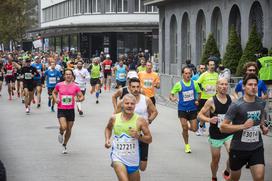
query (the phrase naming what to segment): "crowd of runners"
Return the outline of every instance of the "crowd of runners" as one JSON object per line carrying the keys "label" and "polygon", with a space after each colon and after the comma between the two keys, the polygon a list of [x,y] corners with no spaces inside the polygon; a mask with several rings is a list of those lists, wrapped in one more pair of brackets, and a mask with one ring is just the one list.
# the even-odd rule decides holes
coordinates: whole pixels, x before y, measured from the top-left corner
{"label": "crowd of runners", "polygon": [[[140,180],[140,171],[145,171],[147,167],[149,144],[153,141],[149,126],[158,117],[158,111],[156,107],[156,89],[161,88],[159,75],[153,70],[153,64],[144,54],[140,53],[136,56],[130,56],[120,55],[117,62],[113,62],[109,54],[92,58],[89,63],[84,62],[80,55],[72,56],[67,52],[62,54],[52,53],[27,53],[23,52],[11,53],[6,52],[0,55],[0,97],[3,84],[8,86],[8,98],[11,102],[17,97],[21,99],[27,115],[31,114],[31,104],[41,109],[42,92],[47,88],[49,111],[55,112],[55,105],[59,124],[58,142],[63,146],[63,155],[68,153],[67,145],[72,132],[72,128],[75,120],[75,108],[80,116],[84,116],[84,109],[81,104],[87,95],[95,96],[95,103],[100,104],[99,97],[104,91],[112,92],[112,101],[114,113],[109,119],[105,129],[105,147],[112,150],[110,155],[115,173],[120,181],[133,181]],[[266,84],[258,78],[258,65],[255,61],[247,63],[244,67],[245,77],[237,84],[233,95],[228,94],[230,74],[223,65],[218,65],[214,57],[209,57],[207,65],[199,65],[196,69],[190,61],[186,61],[186,65],[182,69],[182,79],[174,85],[170,93],[169,99],[177,104],[178,109],[177,116],[180,120],[185,153],[192,153],[193,145],[189,144],[189,130],[195,132],[197,136],[203,136],[207,127],[209,135],[208,139],[211,155],[211,180],[216,181],[218,176],[217,172],[221,153],[221,147],[224,146],[229,157],[226,161],[226,167],[223,173],[223,179],[236,181],[240,179],[242,167],[246,165],[250,168],[253,180],[258,181],[264,180],[265,161],[262,134],[268,134],[268,126],[266,122],[265,101],[268,97]]]}

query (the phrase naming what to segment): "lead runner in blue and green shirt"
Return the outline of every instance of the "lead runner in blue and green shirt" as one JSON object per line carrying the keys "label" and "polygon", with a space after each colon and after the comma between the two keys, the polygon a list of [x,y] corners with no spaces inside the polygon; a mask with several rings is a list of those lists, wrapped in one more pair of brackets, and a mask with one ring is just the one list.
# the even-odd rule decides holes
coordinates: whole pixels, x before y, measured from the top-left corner
{"label": "lead runner in blue and green shirt", "polygon": [[[198,101],[196,97],[197,93],[199,94],[201,91],[197,83],[195,83],[192,79],[191,81],[192,70],[188,67],[184,67],[182,70],[182,74],[183,80],[180,80],[182,81],[176,83],[172,89],[170,96],[170,100],[174,102],[178,101],[178,116],[180,120],[183,131],[182,133],[185,144],[185,152],[187,153],[191,153],[191,148],[188,141],[189,137],[188,130],[191,129],[190,130],[195,132],[197,129],[197,119],[196,121],[197,113],[197,109]],[[175,95],[177,92],[179,95],[179,99],[176,98]],[[190,127],[188,125],[188,120],[190,124]]]}

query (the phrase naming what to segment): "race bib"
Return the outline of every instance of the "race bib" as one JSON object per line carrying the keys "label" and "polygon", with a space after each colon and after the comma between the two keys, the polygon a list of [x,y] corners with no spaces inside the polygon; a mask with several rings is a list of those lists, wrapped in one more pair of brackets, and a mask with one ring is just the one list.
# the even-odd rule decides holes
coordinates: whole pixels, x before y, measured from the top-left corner
{"label": "race bib", "polygon": [[13,70],[7,70],[7,74],[5,74],[9,76],[13,75]]}
{"label": "race bib", "polygon": [[152,79],[144,79],[144,88],[152,88],[153,83]]}
{"label": "race bib", "polygon": [[57,77],[49,77],[49,84],[56,84],[57,83],[56,78]]}
{"label": "race bib", "polygon": [[217,117],[218,117],[217,124],[218,128],[220,128],[221,124],[224,120],[225,116],[225,114],[218,114]]}
{"label": "race bib", "polygon": [[183,96],[183,101],[185,102],[189,101],[194,100],[194,91],[192,90],[188,90],[190,91],[186,91],[182,92]]}
{"label": "race bib", "polygon": [[32,73],[25,73],[24,76],[26,80],[28,80],[32,79]]}
{"label": "race bib", "polygon": [[136,144],[137,140],[132,138],[117,138],[116,141],[116,151],[117,155],[122,156],[132,156],[136,155],[137,151],[136,148]]}
{"label": "race bib", "polygon": [[215,86],[207,85],[206,88],[206,93],[209,94],[213,95],[216,94],[216,87]]}
{"label": "race bib", "polygon": [[241,142],[250,143],[255,142],[259,142],[259,136],[260,130],[260,126],[258,125],[259,126],[254,126],[248,129],[244,130],[243,129],[242,139],[241,137]]}
{"label": "race bib", "polygon": [[72,105],[72,96],[68,95],[64,95],[61,97],[61,101],[62,105],[68,106]]}
{"label": "race bib", "polygon": [[111,66],[109,65],[105,65],[105,70],[110,70],[111,68]]}
{"label": "race bib", "polygon": [[119,75],[119,79],[125,79],[126,78],[126,74],[124,73],[120,73]]}

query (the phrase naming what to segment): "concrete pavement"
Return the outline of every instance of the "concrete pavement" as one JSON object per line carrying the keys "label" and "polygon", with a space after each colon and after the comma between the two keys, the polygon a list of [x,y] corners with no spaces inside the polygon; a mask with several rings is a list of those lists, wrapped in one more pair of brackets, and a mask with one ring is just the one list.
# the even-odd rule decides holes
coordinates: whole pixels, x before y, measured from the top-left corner
{"label": "concrete pavement", "polygon": [[[84,117],[80,117],[76,113],[76,119],[68,149],[69,154],[65,155],[61,154],[62,148],[57,140],[58,128],[56,113],[51,113],[47,105],[47,90],[43,89],[42,107],[37,110],[36,105],[32,105],[31,111],[31,115],[26,115],[23,105],[18,98],[9,102],[7,98],[6,87],[4,86],[0,100],[0,159],[4,162],[7,171],[8,181],[98,181],[108,181],[117,180],[114,172],[110,165],[109,150],[104,148],[104,129],[108,120],[112,113],[111,93],[102,93],[99,105],[95,105],[95,95],[91,95],[87,93],[86,100],[83,104]],[[181,128],[177,117],[177,113],[176,109],[158,105],[159,114],[156,120],[151,124],[151,130],[153,137],[153,142],[150,146],[148,167],[145,173],[141,173],[142,180],[151,181],[206,181],[211,180],[211,174],[209,165],[211,157],[210,156],[207,136],[198,137],[191,133],[189,139],[192,149],[192,154],[185,154],[183,142],[181,135]],[[265,181],[272,181],[272,137],[265,137],[266,174]],[[221,174],[224,168],[227,155],[224,149],[218,174],[219,180],[223,180]],[[241,180],[246,181],[252,180],[250,174],[249,170],[243,169]]]}

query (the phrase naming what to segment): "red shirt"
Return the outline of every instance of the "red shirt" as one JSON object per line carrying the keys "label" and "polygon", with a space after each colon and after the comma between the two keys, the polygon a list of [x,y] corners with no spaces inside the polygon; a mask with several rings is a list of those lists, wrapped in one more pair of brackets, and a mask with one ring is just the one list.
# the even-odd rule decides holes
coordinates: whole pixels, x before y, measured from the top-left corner
{"label": "red shirt", "polygon": [[104,68],[104,72],[108,73],[111,72],[112,60],[106,60],[108,59],[104,60],[102,64]]}
{"label": "red shirt", "polygon": [[13,65],[12,63],[7,63],[6,65],[5,63],[6,77],[13,77],[15,72],[15,68],[14,70]]}

